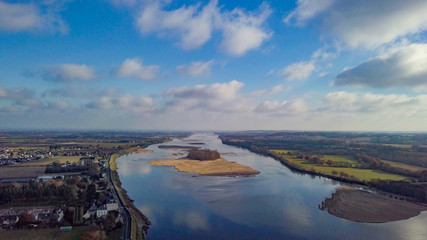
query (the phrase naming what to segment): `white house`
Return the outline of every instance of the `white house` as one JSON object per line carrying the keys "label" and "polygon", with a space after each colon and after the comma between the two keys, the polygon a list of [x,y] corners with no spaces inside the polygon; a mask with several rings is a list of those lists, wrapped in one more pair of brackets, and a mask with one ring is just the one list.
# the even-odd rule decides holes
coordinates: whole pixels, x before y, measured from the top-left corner
{"label": "white house", "polygon": [[104,204],[104,206],[99,207],[96,212],[96,217],[98,218],[102,218],[106,216],[108,211],[107,212],[107,208]]}
{"label": "white house", "polygon": [[118,210],[118,202],[114,199],[109,199],[106,204],[107,211],[111,211]]}

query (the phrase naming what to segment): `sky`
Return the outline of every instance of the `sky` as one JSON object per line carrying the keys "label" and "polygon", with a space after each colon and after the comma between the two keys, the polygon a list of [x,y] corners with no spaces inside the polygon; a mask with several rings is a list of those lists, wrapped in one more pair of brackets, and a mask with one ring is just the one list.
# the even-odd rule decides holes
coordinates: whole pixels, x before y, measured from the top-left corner
{"label": "sky", "polygon": [[257,1],[191,0],[184,1],[162,0],[52,0],[14,1],[0,0],[0,129],[79,129],[112,130],[309,130],[336,131],[427,131],[427,1],[411,0],[400,1],[378,0],[284,0]]}

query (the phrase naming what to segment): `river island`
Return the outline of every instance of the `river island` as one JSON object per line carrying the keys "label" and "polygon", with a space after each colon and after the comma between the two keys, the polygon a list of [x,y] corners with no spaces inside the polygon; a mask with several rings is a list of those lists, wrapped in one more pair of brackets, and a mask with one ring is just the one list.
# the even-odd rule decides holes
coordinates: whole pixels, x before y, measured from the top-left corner
{"label": "river island", "polygon": [[200,175],[221,176],[242,176],[255,175],[260,173],[259,171],[235,162],[230,162],[220,157],[220,154],[216,151],[204,149],[191,149],[187,157],[176,159],[155,160],[148,162],[154,166],[171,166],[175,167],[178,171],[185,172],[196,173]]}

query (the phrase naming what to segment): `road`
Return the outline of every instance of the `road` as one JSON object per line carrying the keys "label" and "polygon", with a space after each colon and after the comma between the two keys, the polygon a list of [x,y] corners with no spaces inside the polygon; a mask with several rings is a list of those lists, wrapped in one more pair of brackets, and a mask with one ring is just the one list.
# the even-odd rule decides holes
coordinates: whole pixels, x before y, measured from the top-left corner
{"label": "road", "polygon": [[130,214],[128,210],[124,205],[121,199],[120,199],[116,189],[115,189],[111,176],[109,159],[108,161],[108,165],[107,172],[108,178],[110,182],[113,187],[113,193],[116,200],[118,201],[119,205],[120,213],[122,214],[123,218],[123,234],[122,239],[125,240],[131,240],[131,218]]}

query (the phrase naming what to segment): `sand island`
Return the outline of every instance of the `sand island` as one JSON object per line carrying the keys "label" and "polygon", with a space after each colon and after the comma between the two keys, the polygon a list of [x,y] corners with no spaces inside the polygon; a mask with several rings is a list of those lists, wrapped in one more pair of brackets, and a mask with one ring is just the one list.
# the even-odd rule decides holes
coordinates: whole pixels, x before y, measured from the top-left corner
{"label": "sand island", "polygon": [[342,188],[337,190],[330,198],[326,198],[318,207],[322,210],[326,210],[331,214],[338,217],[353,221],[365,223],[382,223],[407,219],[418,215],[423,211],[427,211],[427,206],[420,204],[392,198],[382,195],[360,190]]}
{"label": "sand island", "polygon": [[191,149],[187,157],[183,158],[175,159],[160,160],[150,161],[149,164],[156,166],[171,166],[175,167],[178,171],[196,173],[201,175],[222,176],[236,176],[243,175],[243,176],[260,174],[260,172],[256,170],[251,168],[234,162],[230,162],[220,157],[220,154],[216,151],[209,150],[205,149]]}

